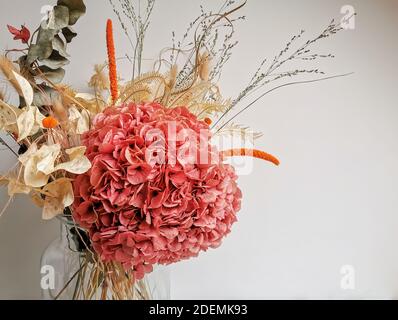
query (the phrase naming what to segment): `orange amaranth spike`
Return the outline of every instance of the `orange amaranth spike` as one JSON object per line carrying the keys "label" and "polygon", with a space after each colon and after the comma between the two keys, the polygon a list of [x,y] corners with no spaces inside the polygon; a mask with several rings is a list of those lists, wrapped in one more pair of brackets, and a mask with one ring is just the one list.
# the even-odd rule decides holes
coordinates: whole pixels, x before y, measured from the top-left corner
{"label": "orange amaranth spike", "polygon": [[113,27],[112,20],[108,18],[107,22],[106,33],[107,46],[108,58],[108,62],[110,86],[112,100],[113,104],[116,103],[118,96],[117,72],[116,65],[115,48],[113,34]]}
{"label": "orange amaranth spike", "polygon": [[278,166],[280,163],[278,159],[272,155],[267,153],[260,150],[243,148],[239,148],[241,149],[231,149],[223,151],[221,151],[221,154],[223,158],[227,157],[238,156],[249,156],[271,162],[276,165]]}

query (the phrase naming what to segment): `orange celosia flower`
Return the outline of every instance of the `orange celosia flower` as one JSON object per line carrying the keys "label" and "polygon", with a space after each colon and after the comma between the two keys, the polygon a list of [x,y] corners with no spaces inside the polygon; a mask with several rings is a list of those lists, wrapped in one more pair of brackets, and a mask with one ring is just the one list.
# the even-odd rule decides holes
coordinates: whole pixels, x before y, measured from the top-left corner
{"label": "orange celosia flower", "polygon": [[108,18],[107,22],[106,33],[107,47],[109,68],[109,72],[110,86],[112,101],[114,103],[117,101],[118,95],[117,72],[116,65],[115,48],[113,34],[113,27],[112,20]]}
{"label": "orange celosia flower", "polygon": [[267,161],[268,161],[278,166],[280,163],[278,159],[270,154],[264,152],[259,150],[253,149],[239,148],[241,149],[231,149],[220,152],[223,158],[227,157],[236,156],[250,156],[261,159]]}
{"label": "orange celosia flower", "polygon": [[52,129],[56,127],[58,124],[58,120],[51,116],[48,116],[42,120],[43,127],[48,129]]}

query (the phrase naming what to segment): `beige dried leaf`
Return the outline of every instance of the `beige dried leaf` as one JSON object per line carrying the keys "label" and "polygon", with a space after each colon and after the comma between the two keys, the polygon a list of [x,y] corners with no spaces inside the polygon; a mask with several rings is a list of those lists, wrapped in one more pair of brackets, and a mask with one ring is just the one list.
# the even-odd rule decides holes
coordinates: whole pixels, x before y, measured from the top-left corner
{"label": "beige dried leaf", "polygon": [[24,165],[26,165],[27,162],[37,151],[38,150],[37,145],[36,143],[32,143],[26,152],[19,156],[19,161]]}
{"label": "beige dried leaf", "polygon": [[80,114],[82,114],[81,115],[77,122],[76,133],[78,134],[82,134],[90,129],[90,115],[88,111],[86,110],[82,110]]}
{"label": "beige dried leaf", "polygon": [[29,106],[31,106],[33,102],[33,99],[34,95],[33,90],[28,80],[27,80],[19,74],[13,70],[13,74],[18,84],[21,89],[22,95],[24,97],[26,105]]}
{"label": "beige dried leaf", "polygon": [[86,147],[82,146],[78,146],[80,147],[77,147],[65,150],[65,151],[69,156],[69,161],[67,162],[62,163],[56,166],[55,170],[64,170],[71,173],[76,174],[82,174],[88,171],[91,167],[91,163],[87,157],[85,155]]}
{"label": "beige dried leaf", "polygon": [[34,157],[37,159],[37,169],[45,174],[49,175],[50,174],[55,171],[56,171],[54,164],[60,153],[61,149],[60,145],[58,144],[54,144],[50,145],[43,145],[36,153]]}
{"label": "beige dried leaf", "polygon": [[27,150],[28,155],[23,155],[21,160],[21,156],[19,159],[25,166],[24,171],[24,180],[26,185],[33,187],[41,187],[47,184],[49,176],[55,169],[54,164],[60,152],[60,145],[56,144],[51,145],[43,145],[40,149],[35,151],[35,145]]}
{"label": "beige dried leaf", "polygon": [[41,187],[48,183],[48,175],[45,174],[41,172],[37,169],[37,165],[35,161],[34,162],[33,159],[27,162],[24,168],[24,180],[26,185],[33,187]]}
{"label": "beige dried leaf", "polygon": [[90,126],[90,112],[84,109],[81,112],[74,106],[69,109],[69,121],[74,125],[73,128],[73,132],[77,134],[81,134],[89,130]]}
{"label": "beige dried leaf", "polygon": [[[20,109],[10,105],[1,100],[0,101],[0,129],[5,130],[11,131],[17,133],[15,130],[15,126],[17,119],[18,115],[22,112]],[[9,130],[12,128],[13,126],[13,130]]]}
{"label": "beige dried leaf", "polygon": [[35,117],[35,125],[33,131],[30,135],[32,135],[36,133],[40,128],[44,128],[43,124],[43,120],[46,118],[40,111],[38,107],[33,106],[30,108],[33,108]]}
{"label": "beige dried leaf", "polygon": [[40,128],[44,128],[43,124],[43,120],[45,117],[36,106],[29,106],[28,108],[24,108],[19,116],[17,120],[18,134],[18,142],[26,138],[26,137],[35,135],[40,129]]}
{"label": "beige dried leaf", "polygon": [[37,206],[41,208],[44,206],[44,200],[40,193],[36,192],[35,192],[31,194],[31,199],[33,203]]}
{"label": "beige dried leaf", "polygon": [[21,141],[26,138],[30,135],[34,127],[35,123],[35,113],[33,108],[24,108],[22,112],[18,117],[17,119],[18,135],[18,141]]}
{"label": "beige dried leaf", "polygon": [[74,121],[78,120],[80,116],[80,112],[79,111],[76,107],[72,106],[73,107],[69,108],[69,121],[73,122]]}
{"label": "beige dried leaf", "polygon": [[46,185],[43,189],[43,193],[46,194],[43,206],[42,218],[45,220],[49,220],[53,218],[58,215],[63,213],[64,209],[72,204],[74,200],[73,188],[70,179],[65,178],[61,178]]}
{"label": "beige dried leaf", "polygon": [[8,194],[9,196],[13,196],[16,194],[29,194],[31,190],[31,188],[23,183],[14,178],[10,178],[8,181]]}
{"label": "beige dried leaf", "polygon": [[0,177],[0,186],[7,186],[8,188],[8,195],[11,197],[15,195],[16,194],[29,194],[31,190],[32,189],[24,184],[24,183],[20,181],[19,177],[18,172],[13,172],[9,174],[10,175]]}

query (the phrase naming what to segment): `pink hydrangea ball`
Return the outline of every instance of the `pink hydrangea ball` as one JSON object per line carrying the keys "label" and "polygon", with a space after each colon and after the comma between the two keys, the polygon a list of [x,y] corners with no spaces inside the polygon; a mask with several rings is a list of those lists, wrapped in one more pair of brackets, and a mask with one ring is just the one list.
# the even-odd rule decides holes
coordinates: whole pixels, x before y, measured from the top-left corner
{"label": "pink hydrangea ball", "polygon": [[[73,216],[77,223],[89,231],[93,247],[103,261],[118,261],[127,269],[132,268],[137,279],[143,278],[144,274],[151,271],[154,264],[167,264],[192,257],[197,256],[200,251],[219,246],[223,237],[230,232],[231,226],[236,220],[236,215],[240,208],[241,192],[236,183],[237,177],[232,166],[222,163],[217,151],[204,136],[211,136],[207,123],[198,120],[186,107],[167,108],[155,103],[139,105],[131,104],[108,108],[94,119],[93,128],[82,136],[82,140],[87,149],[86,154],[92,164],[91,170],[85,174],[77,176],[74,182],[75,201],[73,205]],[[187,146],[197,146],[196,153],[202,161],[191,161]],[[203,154],[207,157],[208,161],[203,161]]]}

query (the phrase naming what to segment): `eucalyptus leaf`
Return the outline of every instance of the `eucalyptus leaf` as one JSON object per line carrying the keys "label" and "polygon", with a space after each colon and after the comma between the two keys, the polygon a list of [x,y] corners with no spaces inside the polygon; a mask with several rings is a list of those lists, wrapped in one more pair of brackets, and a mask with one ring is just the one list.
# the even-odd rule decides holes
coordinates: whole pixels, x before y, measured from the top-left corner
{"label": "eucalyptus leaf", "polygon": [[52,44],[54,37],[57,33],[57,31],[50,29],[45,28],[43,23],[39,29],[36,44],[32,44],[29,49],[27,60],[27,63],[30,64],[36,60],[47,59],[51,54],[53,50],[53,46]]}
{"label": "eucalyptus leaf", "polygon": [[58,5],[66,6],[69,10],[69,25],[74,25],[78,20],[78,19],[86,13],[86,7],[83,1],[84,0],[58,0]]}
{"label": "eucalyptus leaf", "polygon": [[58,69],[70,63],[68,59],[61,56],[58,52],[59,51],[54,50],[51,55],[48,59],[44,59],[40,61],[41,65],[45,66],[53,70]]}
{"label": "eucalyptus leaf", "polygon": [[71,27],[67,27],[62,29],[62,33],[65,38],[65,40],[68,42],[66,43],[70,43],[74,37],[75,38],[77,35],[77,34]]}
{"label": "eucalyptus leaf", "polygon": [[47,28],[44,22],[43,22],[40,27],[39,30],[36,43],[38,44],[52,42],[55,36],[59,31],[54,29]]}
{"label": "eucalyptus leaf", "polygon": [[66,45],[59,35],[56,35],[53,40],[52,45],[53,49],[57,51],[61,57],[67,58],[70,56],[66,51]]}
{"label": "eucalyptus leaf", "polygon": [[50,87],[46,86],[40,86],[40,90],[41,91],[35,90],[34,94],[33,105],[38,106],[44,106],[51,105],[53,101],[59,98],[59,93],[54,89]]}
{"label": "eucalyptus leaf", "polygon": [[68,26],[69,24],[69,11],[68,7],[62,5],[58,5],[54,7],[54,29],[58,31]]}
{"label": "eucalyptus leaf", "polygon": [[54,70],[48,67],[44,66],[40,66],[40,69],[43,74],[46,78],[53,83],[57,84],[61,82],[63,79],[65,75],[65,70],[61,68],[60,68]]}
{"label": "eucalyptus leaf", "polygon": [[42,65],[54,70],[61,68],[68,64],[69,64],[69,60],[65,58],[61,57],[62,58],[54,59],[45,59],[40,61]]}
{"label": "eucalyptus leaf", "polygon": [[29,49],[27,60],[26,60],[28,64],[32,63],[36,60],[46,59],[51,55],[52,51],[53,51],[51,42],[47,42],[49,43],[33,44],[31,45]]}

